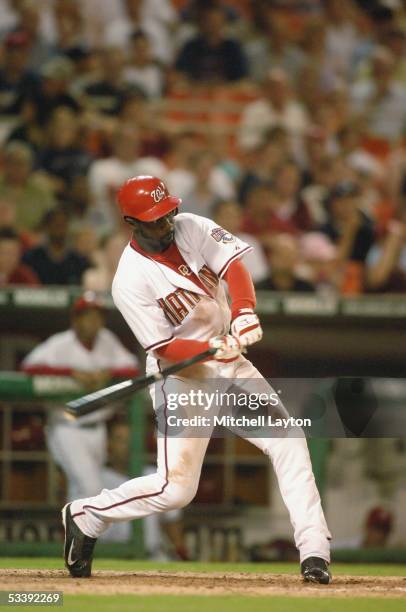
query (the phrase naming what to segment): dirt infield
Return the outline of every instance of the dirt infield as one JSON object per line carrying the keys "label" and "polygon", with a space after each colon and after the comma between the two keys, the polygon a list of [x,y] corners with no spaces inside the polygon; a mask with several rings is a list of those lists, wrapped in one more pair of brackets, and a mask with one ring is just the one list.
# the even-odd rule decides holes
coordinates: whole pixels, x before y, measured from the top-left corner
{"label": "dirt infield", "polygon": [[147,571],[143,572],[95,571],[91,579],[73,579],[62,570],[5,569],[0,571],[0,590],[60,590],[67,594],[98,594],[103,595],[128,594],[229,595],[285,595],[301,597],[305,596],[406,598],[406,577],[337,576],[329,586],[304,584],[299,576],[282,574],[214,573]]}

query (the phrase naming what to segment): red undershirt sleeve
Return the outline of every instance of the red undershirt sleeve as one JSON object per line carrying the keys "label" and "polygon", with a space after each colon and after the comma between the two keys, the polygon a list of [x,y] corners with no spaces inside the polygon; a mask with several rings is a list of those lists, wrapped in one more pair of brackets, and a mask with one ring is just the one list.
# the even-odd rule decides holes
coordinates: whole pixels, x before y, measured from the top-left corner
{"label": "red undershirt sleeve", "polygon": [[250,274],[244,265],[241,260],[235,260],[230,265],[224,276],[224,278],[228,285],[229,293],[231,300],[232,319],[234,319],[239,310],[246,308],[254,309],[256,304],[256,299],[254,286]]}
{"label": "red undershirt sleeve", "polygon": [[[154,351],[161,357],[175,362],[184,360],[195,356],[196,355],[209,349],[209,345],[208,342],[194,340],[182,339],[178,338],[167,344],[159,348]],[[210,360],[212,358],[210,357],[204,361]]]}

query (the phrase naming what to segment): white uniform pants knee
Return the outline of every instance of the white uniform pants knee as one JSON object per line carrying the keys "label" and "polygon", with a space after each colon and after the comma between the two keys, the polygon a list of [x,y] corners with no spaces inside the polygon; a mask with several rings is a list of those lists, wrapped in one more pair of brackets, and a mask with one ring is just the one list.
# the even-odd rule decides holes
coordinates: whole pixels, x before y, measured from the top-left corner
{"label": "white uniform pants knee", "polygon": [[111,523],[141,518],[153,513],[164,512],[184,507],[191,502],[196,493],[200,477],[201,468],[209,439],[175,438],[163,437],[158,439],[158,472],[129,480],[116,489],[109,490],[105,489],[97,496],[77,500],[72,503],[71,511],[79,528],[90,537],[99,537],[108,527]]}

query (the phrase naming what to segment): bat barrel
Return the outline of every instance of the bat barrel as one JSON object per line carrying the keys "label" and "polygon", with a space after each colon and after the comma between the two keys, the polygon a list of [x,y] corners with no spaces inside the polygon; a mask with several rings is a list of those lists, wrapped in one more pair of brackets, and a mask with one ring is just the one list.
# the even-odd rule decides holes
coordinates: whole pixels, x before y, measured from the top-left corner
{"label": "bat barrel", "polygon": [[132,378],[117,384],[91,393],[71,401],[67,403],[65,409],[67,413],[75,417],[84,415],[105,406],[109,402],[129,397],[130,389],[134,386]]}

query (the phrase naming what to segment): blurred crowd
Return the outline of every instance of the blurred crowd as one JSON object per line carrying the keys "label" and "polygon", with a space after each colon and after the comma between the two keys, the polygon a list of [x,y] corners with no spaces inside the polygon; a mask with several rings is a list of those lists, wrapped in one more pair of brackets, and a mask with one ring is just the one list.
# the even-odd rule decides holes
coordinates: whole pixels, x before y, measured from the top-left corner
{"label": "blurred crowd", "polygon": [[183,199],[182,210],[207,216],[256,247],[246,261],[258,289],[355,295],[367,292],[402,292],[406,290],[406,5],[399,0],[114,0],[0,0],[0,286],[72,284],[98,291],[109,290],[119,256],[130,235],[116,211],[115,193],[124,180],[139,173],[162,177],[171,192]]}

